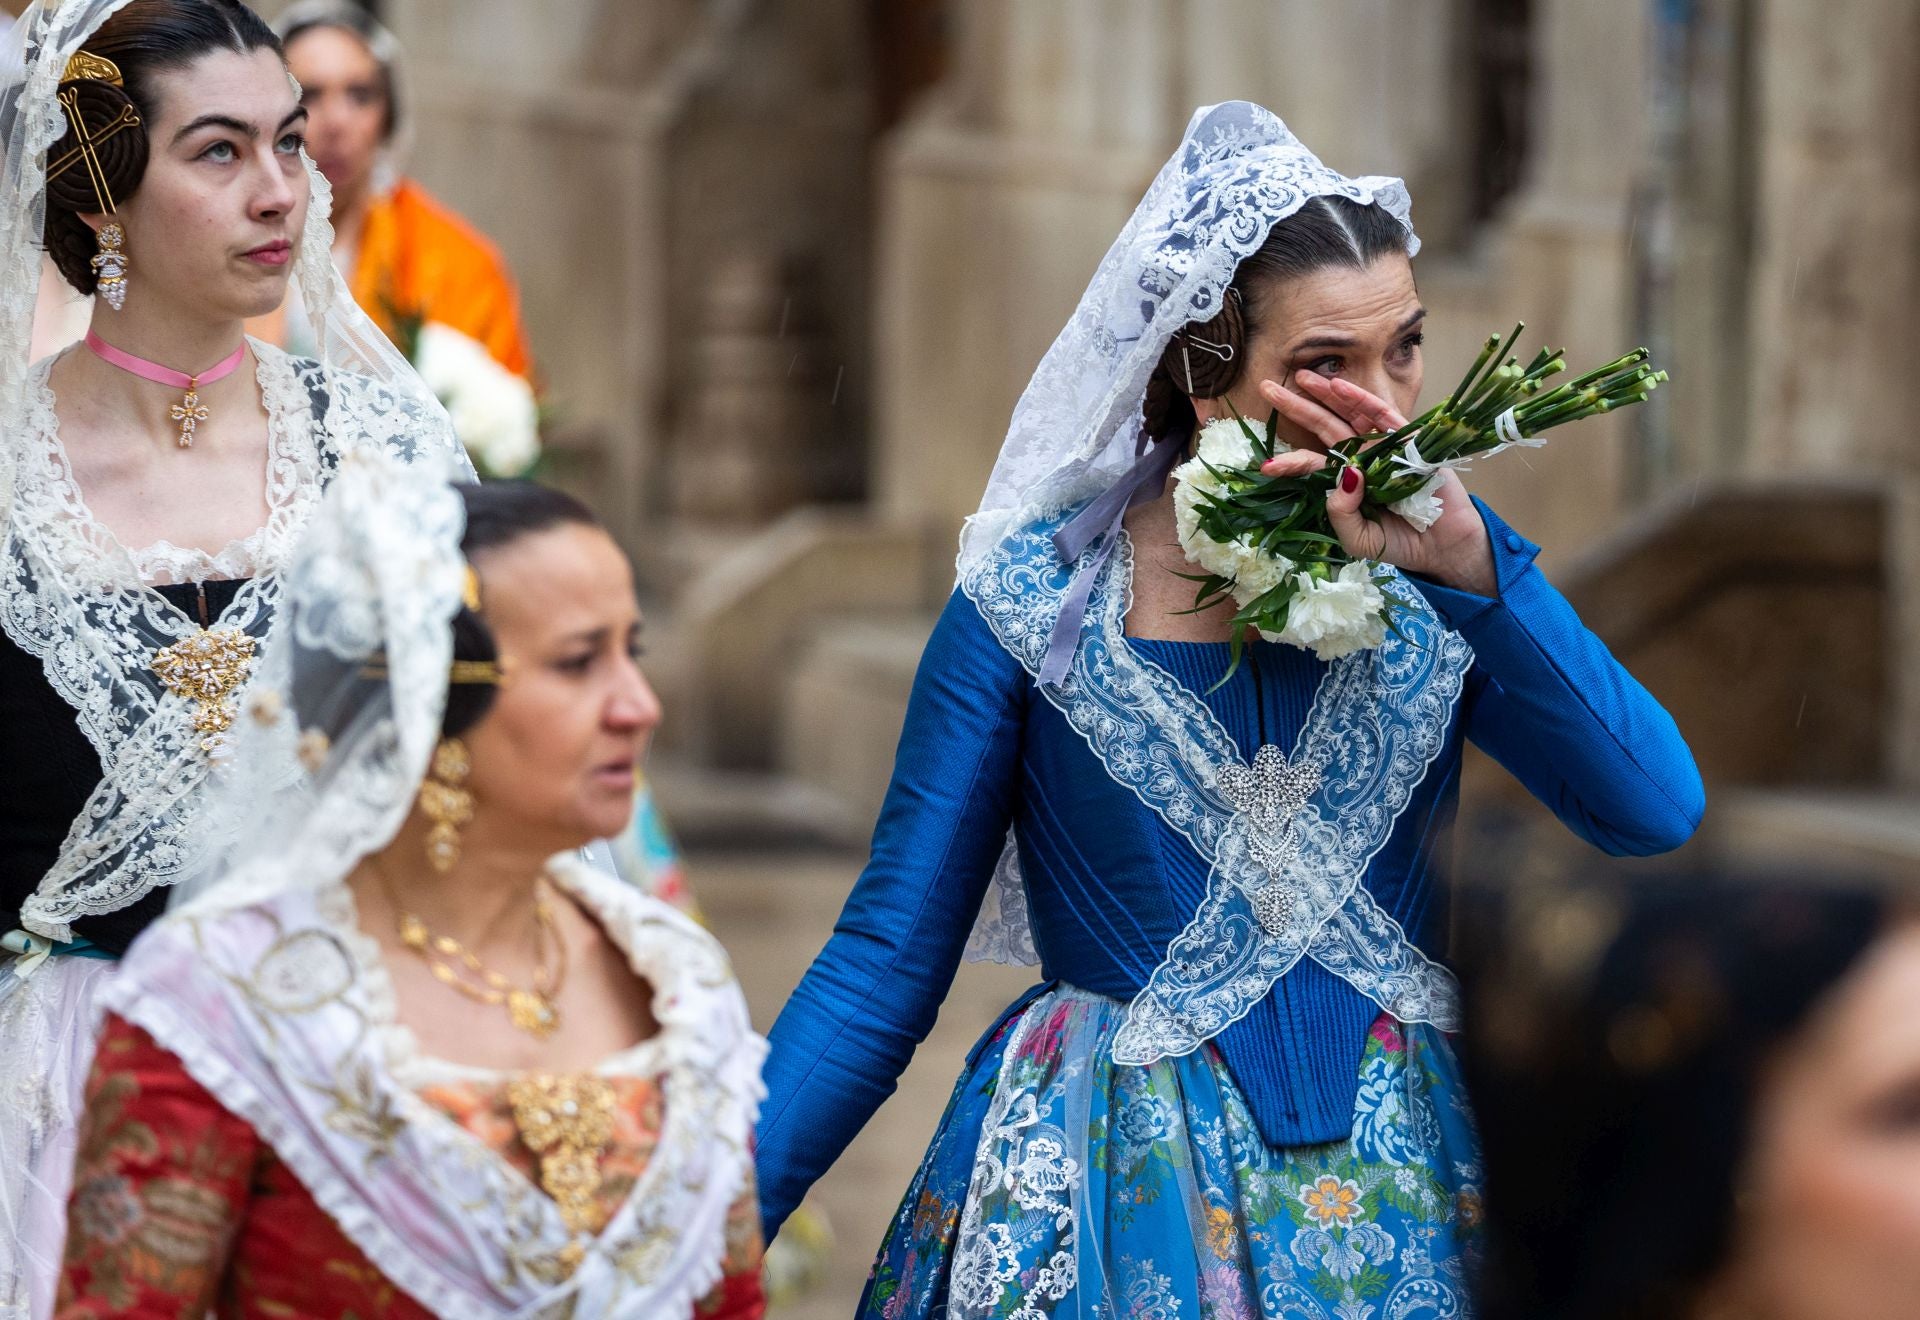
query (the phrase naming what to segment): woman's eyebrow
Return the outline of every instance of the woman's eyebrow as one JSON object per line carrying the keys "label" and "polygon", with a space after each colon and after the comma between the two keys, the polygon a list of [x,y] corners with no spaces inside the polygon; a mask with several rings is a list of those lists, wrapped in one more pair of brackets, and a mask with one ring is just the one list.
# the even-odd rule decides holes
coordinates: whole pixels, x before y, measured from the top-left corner
{"label": "woman's eyebrow", "polygon": [[[1327,333],[1313,336],[1296,344],[1292,351],[1297,352],[1305,348],[1318,347],[1344,348],[1353,346],[1357,341],[1353,336],[1334,333]],[[1409,330],[1427,316],[1427,309],[1420,307],[1408,316],[1393,333],[1398,335]]]}
{"label": "woman's eyebrow", "polygon": [[[253,124],[234,116],[217,112],[213,112],[196,117],[180,128],[174,135],[171,141],[175,144],[193,133],[205,128],[214,127],[224,128],[255,140],[260,136],[258,128]],[[289,112],[279,125],[278,131],[283,131],[297,121],[305,119],[309,113],[303,105]]]}

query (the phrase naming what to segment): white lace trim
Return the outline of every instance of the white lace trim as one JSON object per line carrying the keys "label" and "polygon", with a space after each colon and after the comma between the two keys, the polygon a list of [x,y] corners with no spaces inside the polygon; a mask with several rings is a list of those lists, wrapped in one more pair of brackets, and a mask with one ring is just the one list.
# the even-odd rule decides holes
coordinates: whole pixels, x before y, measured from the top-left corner
{"label": "white lace trim", "polygon": [[267,516],[260,527],[214,552],[162,540],[136,550],[128,547],[94,515],[73,475],[71,462],[59,433],[56,399],[50,383],[51,370],[72,348],[37,363],[30,378],[29,424],[22,455],[22,484],[35,483],[43,492],[35,504],[49,516],[37,526],[58,559],[72,571],[72,585],[83,590],[135,590],[142,586],[251,576],[272,570],[281,561],[319,492],[322,463],[315,443],[310,400],[289,354],[249,336],[248,343],[256,358],[255,376],[268,420],[263,492]]}
{"label": "white lace trim", "polygon": [[[133,558],[87,510],[59,445],[43,365],[31,402],[37,444],[19,470],[0,563],[0,625],[19,648],[39,658],[51,684],[71,706],[103,766],[103,777],[70,830],[59,857],[22,910],[22,926],[51,939],[71,939],[73,919],[120,909],[230,849],[246,818],[201,812],[201,799],[215,767],[192,724],[196,704],[166,690],[150,666],[154,653],[199,632],[199,622],[141,583]],[[323,490],[347,453],[382,453],[408,466],[453,452],[422,404],[364,376],[339,371],[254,341],[262,394],[273,434],[267,476],[268,508],[255,569],[217,621],[266,643],[281,584],[278,576]],[[248,773],[270,777],[257,762]]]}
{"label": "white lace trim", "polygon": [[183,547],[164,539],[127,552],[143,583],[153,586],[185,584],[244,579],[265,571],[263,550],[268,538],[268,529],[264,525],[244,537],[235,539],[216,554],[193,547]]}
{"label": "white lace trim", "polygon": [[[605,919],[609,932],[631,940],[636,972],[658,978],[655,1013],[668,1046],[663,1129],[655,1154],[627,1199],[599,1236],[574,1239],[551,1201],[505,1159],[404,1087],[384,1060],[393,1045],[353,941],[311,892],[296,890],[244,909],[169,915],[136,946],[104,999],[109,1008],[148,1031],[227,1107],[253,1125],[343,1231],[389,1279],[437,1314],[506,1318],[556,1313],[634,1317],[686,1314],[722,1277],[727,1216],[751,1174],[751,1130],[764,1089],[758,1076],[765,1045],[753,1032],[724,955],[712,938],[677,912],[613,880],[582,869],[567,876],[568,887]],[[560,1262],[575,1245],[585,1253],[569,1276]]]}
{"label": "white lace trim", "polygon": [[[1319,787],[1286,820],[1299,845],[1281,880],[1256,861],[1252,823],[1221,794],[1221,773],[1246,764],[1235,743],[1198,696],[1129,647],[1124,635],[1133,571],[1132,543],[1125,533],[1094,590],[1069,678],[1058,688],[1041,687],[1116,780],[1183,834],[1212,865],[1207,896],[1132,1005],[1115,1043],[1116,1060],[1137,1064],[1189,1052],[1247,1013],[1302,956],[1312,957],[1404,1022],[1427,1021],[1448,1030],[1458,1023],[1457,989],[1449,972],[1423,955],[1364,889],[1365,872],[1442,747],[1472,656],[1464,640],[1446,630],[1418,594],[1399,581],[1400,633],[1379,650],[1354,654],[1330,666],[1288,763],[1322,766]],[[962,572],[961,585],[1001,643],[1031,674],[1038,675],[1074,566],[1059,564],[1047,524],[1009,536],[998,553]],[[1277,890],[1285,919],[1259,915]]]}
{"label": "white lace trim", "polygon": [[[381,1053],[389,1070],[410,1089],[457,1082],[495,1082],[511,1076],[507,1072],[440,1058],[421,1052],[414,1032],[399,1022],[390,973],[378,941],[362,929],[352,891],[342,884],[322,891],[316,898],[316,911],[337,927],[354,958],[366,995],[372,1027],[382,1038]],[[651,914],[629,904],[610,901],[605,876],[570,852],[550,859],[547,870],[559,887],[582,904],[627,959],[634,972],[648,983],[658,1006],[673,1003],[683,981],[696,970],[686,962],[686,949],[678,931],[669,933],[650,925]],[[591,1070],[603,1076],[644,1078],[656,1076],[698,1044],[687,1036],[699,1025],[656,1011],[657,1033],[600,1060]],[[723,966],[698,969],[704,974],[731,975]]]}

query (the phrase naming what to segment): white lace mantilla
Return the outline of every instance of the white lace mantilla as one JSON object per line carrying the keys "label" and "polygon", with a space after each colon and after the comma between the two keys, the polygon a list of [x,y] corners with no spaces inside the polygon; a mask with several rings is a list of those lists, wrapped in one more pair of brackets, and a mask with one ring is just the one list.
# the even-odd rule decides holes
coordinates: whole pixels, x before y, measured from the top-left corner
{"label": "white lace mantilla", "polygon": [[411,1035],[395,1023],[390,985],[373,942],[351,924],[352,900],[340,891],[293,889],[246,908],[170,914],[136,946],[102,1000],[111,1010],[148,1031],[229,1109],[252,1125],[345,1233],[387,1278],[437,1315],[521,1320],[549,1316],[657,1317],[688,1314],[722,1277],[727,1214],[747,1183],[765,1044],[753,1033],[727,958],[714,939],[672,908],[569,858],[557,858],[555,878],[589,909],[652,989],[660,1034],[648,1047],[664,1090],[663,1126],[654,1156],[621,1207],[598,1236],[574,1238],[553,1201],[503,1158],[422,1100],[396,1072],[419,1066]]}
{"label": "white lace mantilla", "polygon": [[[1246,1014],[1301,957],[1310,957],[1366,994],[1399,1020],[1457,1028],[1457,988],[1449,971],[1424,956],[1364,887],[1365,872],[1442,748],[1473,653],[1402,579],[1392,587],[1404,605],[1387,645],[1333,663],[1289,758],[1268,747],[1250,764],[1198,695],[1130,648],[1123,633],[1131,602],[1132,546],[1125,533],[1095,587],[1068,679],[1057,688],[1041,687],[1115,779],[1186,837],[1212,866],[1206,898],[1133,1002],[1113,1049],[1118,1062],[1140,1064],[1187,1053]],[[1041,524],[1009,536],[995,554],[961,577],[961,585],[1002,644],[1032,674],[1038,675],[1073,568],[1058,561],[1051,538],[1057,524]],[[1015,869],[1004,859],[998,920],[1018,929],[1009,907],[1024,906]],[[1251,810],[1243,799],[1250,783],[1268,791]]]}
{"label": "white lace mantilla", "polygon": [[215,574],[248,577],[214,625],[266,639],[279,590],[276,575],[344,454],[361,450],[389,453],[409,462],[435,448],[433,422],[402,397],[371,381],[250,340],[269,428],[265,522],[253,535],[213,556],[200,551],[130,551],[88,509],[61,441],[46,361],[28,379],[27,427],[17,446],[12,509],[0,551],[0,627],[17,646],[40,660],[50,684],[72,706],[103,767],[103,777],[70,830],[59,857],[22,909],[22,925],[50,939],[70,940],[75,918],[120,909],[181,875],[230,840],[197,808],[202,789],[218,771],[193,725],[196,703],[168,691],[152,667],[156,652],[201,632],[201,623],[149,587],[156,580],[188,581]]}

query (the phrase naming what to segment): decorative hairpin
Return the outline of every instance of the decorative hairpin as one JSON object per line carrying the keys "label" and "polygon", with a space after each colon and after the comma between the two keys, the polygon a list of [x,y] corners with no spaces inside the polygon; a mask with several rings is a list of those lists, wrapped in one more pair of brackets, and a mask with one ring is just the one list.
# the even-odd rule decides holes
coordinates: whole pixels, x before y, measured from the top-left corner
{"label": "decorative hairpin", "polygon": [[[77,145],[47,163],[46,172],[49,180],[57,179],[77,163],[84,162],[94,185],[96,196],[108,214],[117,210],[98,152],[101,146],[122,131],[139,126],[142,121],[130,101],[124,102],[113,119],[96,130],[89,130],[80,111],[77,91],[70,89],[57,93]],[[124,88],[124,80],[120,70],[112,61],[79,49],[68,59],[61,82],[96,81]]]}

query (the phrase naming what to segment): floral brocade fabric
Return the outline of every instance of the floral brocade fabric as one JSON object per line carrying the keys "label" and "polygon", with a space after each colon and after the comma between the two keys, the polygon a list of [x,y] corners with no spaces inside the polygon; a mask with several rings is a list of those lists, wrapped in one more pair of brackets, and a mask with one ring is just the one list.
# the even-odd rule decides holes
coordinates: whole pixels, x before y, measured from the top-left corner
{"label": "floral brocade fabric", "polygon": [[[310,1317],[367,1320],[416,1320],[430,1313],[386,1279],[322,1211],[305,1188],[247,1123],[231,1114],[142,1030],[110,1015],[96,1057],[75,1172],[59,1312],[61,1316],[219,1317],[223,1320]],[[662,1097],[658,1085],[644,1078],[609,1078],[617,1097],[615,1132],[601,1166],[603,1178],[594,1204],[599,1225],[611,1217],[645,1168],[661,1129]],[[478,1082],[437,1086],[420,1092],[428,1103],[533,1180],[537,1158],[520,1143],[502,1083]],[[725,1275],[694,1315],[742,1320],[764,1314],[757,1204],[750,1186],[731,1214]]]}
{"label": "floral brocade fabric", "polygon": [[1481,1214],[1478,1150],[1454,1057],[1444,1035],[1429,1025],[1403,1027],[1384,1015],[1376,1021],[1364,1054],[1350,1140],[1282,1150],[1266,1146],[1214,1046],[1146,1066],[1116,1065],[1107,1049],[1125,1006],[1069,987],[1047,992],[1000,1024],[962,1077],[928,1153],[886,1235],[858,1314],[871,1320],[1073,1317],[1106,1320],[1447,1320],[1472,1315],[1465,1284]]}

